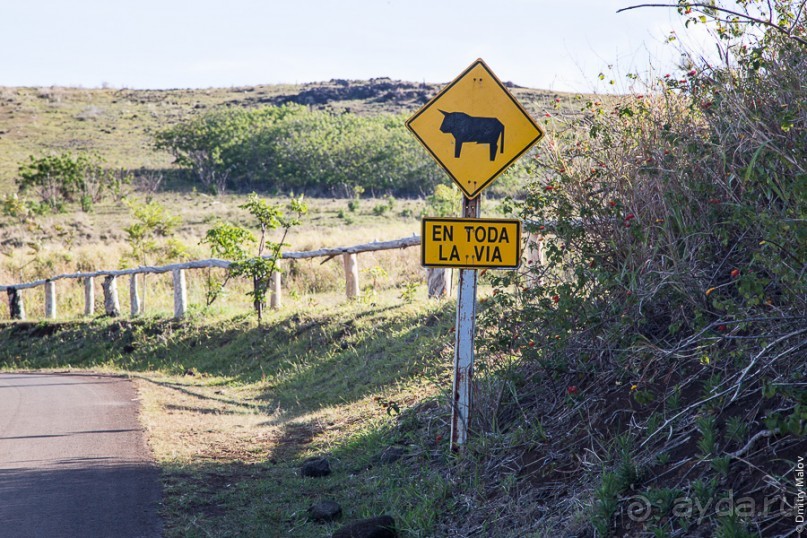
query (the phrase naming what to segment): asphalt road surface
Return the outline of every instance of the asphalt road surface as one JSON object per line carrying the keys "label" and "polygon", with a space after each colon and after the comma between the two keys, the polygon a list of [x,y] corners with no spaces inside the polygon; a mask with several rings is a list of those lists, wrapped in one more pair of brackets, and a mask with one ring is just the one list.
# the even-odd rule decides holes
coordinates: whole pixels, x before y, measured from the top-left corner
{"label": "asphalt road surface", "polygon": [[44,538],[157,537],[162,533],[157,512],[161,498],[158,470],[151,460],[137,416],[138,408],[137,395],[131,383],[124,378],[87,374],[0,374],[0,536],[7,538],[40,537]]}

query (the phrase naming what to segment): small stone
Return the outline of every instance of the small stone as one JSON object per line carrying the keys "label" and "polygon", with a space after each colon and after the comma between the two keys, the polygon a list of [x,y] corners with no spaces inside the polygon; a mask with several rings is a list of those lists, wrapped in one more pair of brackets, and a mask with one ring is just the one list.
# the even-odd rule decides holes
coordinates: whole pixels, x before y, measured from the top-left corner
{"label": "small stone", "polygon": [[309,513],[312,520],[318,522],[326,522],[333,521],[340,518],[342,514],[342,508],[338,503],[328,500],[321,501],[313,505],[309,508]]}
{"label": "small stone", "polygon": [[323,457],[313,457],[304,461],[301,470],[301,475],[304,477],[321,477],[328,476],[331,472],[329,461]]}
{"label": "small stone", "polygon": [[405,454],[407,450],[403,447],[395,446],[390,446],[385,449],[382,453],[380,457],[380,462],[383,464],[390,464],[395,462],[402,458]]}
{"label": "small stone", "polygon": [[332,536],[332,538],[397,538],[398,534],[395,528],[394,519],[388,515],[361,520],[355,522],[347,525],[337,530]]}

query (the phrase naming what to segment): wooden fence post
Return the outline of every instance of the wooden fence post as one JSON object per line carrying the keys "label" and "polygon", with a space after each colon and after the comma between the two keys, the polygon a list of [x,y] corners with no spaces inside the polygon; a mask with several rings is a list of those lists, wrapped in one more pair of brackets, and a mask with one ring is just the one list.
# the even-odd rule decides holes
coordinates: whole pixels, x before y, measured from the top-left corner
{"label": "wooden fence post", "polygon": [[526,238],[526,248],[525,248],[527,264],[527,282],[530,287],[535,287],[541,284],[541,271],[540,267],[545,267],[546,263],[543,245],[544,237],[536,234],[528,234]]}
{"label": "wooden fence post", "polygon": [[112,317],[116,317],[120,316],[120,308],[117,290],[116,277],[112,275],[109,275],[104,278],[102,285],[104,296],[104,306],[106,315]]}
{"label": "wooden fence post", "polygon": [[185,273],[183,269],[175,269],[172,271],[173,279],[174,305],[174,319],[180,319],[186,315],[187,305],[187,297]]}
{"label": "wooden fence post", "polygon": [[25,313],[21,290],[17,290],[16,288],[9,288],[6,290],[8,295],[10,318],[13,320],[25,320]]}
{"label": "wooden fence post", "polygon": [[443,268],[432,268],[427,270],[428,298],[444,298],[450,296],[452,288],[452,270]]}
{"label": "wooden fence post", "polygon": [[56,304],[56,293],[55,282],[51,281],[47,281],[44,286],[45,294],[45,317],[48,319],[55,319],[57,315]]}
{"label": "wooden fence post", "polygon": [[137,273],[130,274],[130,287],[129,291],[130,299],[130,311],[131,317],[136,317],[142,312],[141,307],[137,281]]}
{"label": "wooden fence post", "polygon": [[94,297],[95,293],[94,278],[92,277],[86,277],[84,280],[84,295],[85,303],[84,316],[93,316],[95,309]]}
{"label": "wooden fence post", "polygon": [[281,286],[281,282],[280,263],[278,259],[275,263],[275,270],[272,275],[270,284],[271,290],[270,307],[274,310],[280,309],[282,305]]}
{"label": "wooden fence post", "polygon": [[346,284],[346,294],[348,299],[352,299],[358,297],[359,293],[359,274],[357,258],[357,254],[353,253],[345,253],[343,256]]}

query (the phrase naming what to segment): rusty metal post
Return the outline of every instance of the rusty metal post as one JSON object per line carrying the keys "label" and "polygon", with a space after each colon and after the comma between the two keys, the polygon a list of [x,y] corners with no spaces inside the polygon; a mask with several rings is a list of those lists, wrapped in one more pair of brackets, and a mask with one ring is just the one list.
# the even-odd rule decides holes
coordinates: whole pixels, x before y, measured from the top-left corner
{"label": "rusty metal post", "polygon": [[[455,331],[454,375],[453,384],[453,397],[451,431],[451,449],[457,451],[466,444],[468,436],[473,376],[474,346],[476,313],[477,273],[476,269],[460,269],[459,275],[457,313]],[[471,199],[463,196],[463,218],[479,218],[481,196]]]}

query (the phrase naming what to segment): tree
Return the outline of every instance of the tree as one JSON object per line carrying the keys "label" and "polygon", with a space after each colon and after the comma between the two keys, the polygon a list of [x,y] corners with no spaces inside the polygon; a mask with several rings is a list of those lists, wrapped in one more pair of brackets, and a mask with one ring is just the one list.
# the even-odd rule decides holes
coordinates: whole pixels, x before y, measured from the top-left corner
{"label": "tree", "polygon": [[[180,217],[170,215],[164,206],[154,201],[144,203],[132,200],[124,201],[136,221],[124,229],[131,250],[126,257],[138,264],[145,266],[155,263],[185,258],[187,254],[183,244],[170,236],[181,221]],[[147,291],[146,284],[146,276],[144,272],[143,277],[143,304],[145,308]]]}
{"label": "tree", "polygon": [[[245,246],[256,241],[255,237],[246,229],[226,223],[220,223],[208,231],[202,242],[210,245],[212,254],[229,257],[232,261],[224,282],[210,287],[208,294],[208,304],[212,303],[230,278],[242,276],[250,278],[253,283],[253,290],[247,294],[253,298],[253,305],[260,324],[265,306],[266,294],[273,274],[280,271],[279,262],[282,248],[286,246],[285,239],[290,228],[300,224],[300,218],[309,210],[301,197],[291,199],[288,205],[289,217],[278,205],[273,205],[252,193],[246,202],[239,207],[245,209],[257,220],[260,231],[256,256],[249,257]],[[282,229],[282,235],[279,242],[270,241],[267,236],[270,230]]]}
{"label": "tree", "polygon": [[255,161],[260,152],[255,150],[256,134],[267,128],[290,111],[288,107],[266,107],[258,110],[232,109],[223,109],[209,112],[159,132],[155,136],[155,148],[167,151],[173,155],[177,164],[191,169],[198,179],[207,189],[216,193],[224,193],[233,176],[243,176],[255,170],[260,165]]}
{"label": "tree", "polygon": [[[248,230],[242,227],[225,222],[218,222],[215,226],[207,231],[200,243],[209,245],[213,256],[236,262],[243,261],[250,256],[245,246],[256,242],[254,235]],[[227,271],[224,279],[220,280],[213,276],[212,269],[208,269],[207,279],[206,305],[210,307],[224,291],[225,287],[233,275],[233,271]]]}
{"label": "tree", "polygon": [[72,153],[67,152],[57,155],[51,155],[38,158],[30,156],[28,161],[19,167],[20,177],[17,181],[19,191],[23,193],[29,190],[37,190],[41,201],[52,209],[59,209],[63,203],[80,202],[83,211],[87,212],[109,192],[120,192],[123,185],[131,182],[131,175],[124,171],[116,172],[106,169],[104,160],[96,154],[80,153],[74,157]]}
{"label": "tree", "polygon": [[641,4],[621,9],[616,12],[648,7],[676,8],[679,13],[686,16],[686,25],[702,23],[713,23],[720,39],[745,37],[749,35],[748,27],[759,27],[769,36],[773,33],[791,40],[803,46],[807,46],[807,31],[805,31],[805,5],[804,1],[784,0],[769,1],[757,0],[739,0],[730,7],[726,7],[723,2],[713,0],[709,2],[691,2],[684,0],[678,0],[677,4]]}

